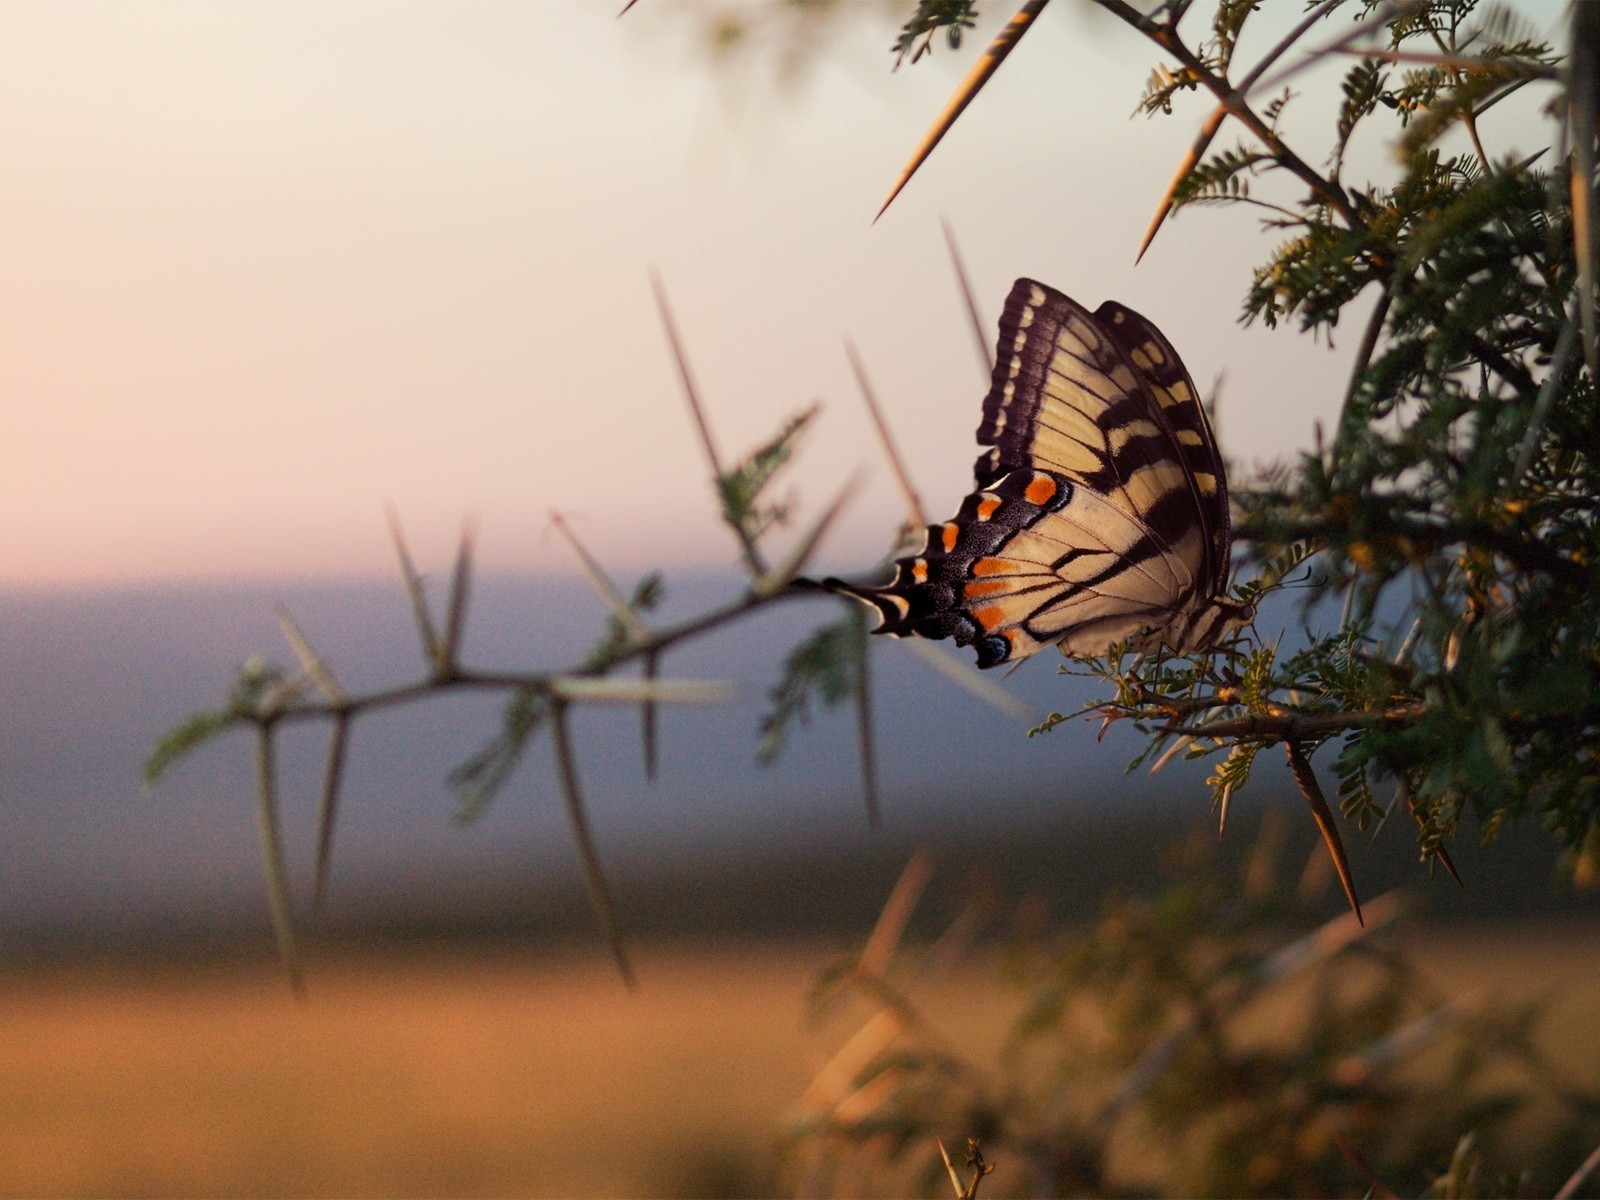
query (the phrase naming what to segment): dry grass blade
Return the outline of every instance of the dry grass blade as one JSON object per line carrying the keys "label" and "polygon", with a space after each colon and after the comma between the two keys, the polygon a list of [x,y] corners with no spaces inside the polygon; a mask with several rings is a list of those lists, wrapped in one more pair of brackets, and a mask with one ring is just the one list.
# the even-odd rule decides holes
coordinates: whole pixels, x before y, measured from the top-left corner
{"label": "dry grass blade", "polygon": [[1015,47],[1045,6],[1048,0],[1027,0],[974,64],[903,170],[874,219],[880,218],[972,100]]}
{"label": "dry grass blade", "polygon": [[325,902],[331,871],[332,849],[351,718],[347,711],[339,710],[333,714],[329,743],[319,804],[314,893],[314,907],[320,911]]}
{"label": "dry grass blade", "polygon": [[864,609],[853,601],[847,600],[855,638],[857,663],[854,703],[856,714],[858,752],[863,792],[863,799],[869,827],[874,832],[881,828],[881,819],[877,771],[877,761],[872,714],[870,652]]}
{"label": "dry grass blade", "polygon": [[908,861],[883,907],[858,960],[858,969],[863,975],[881,978],[897,950],[910,919],[933,874],[934,857],[926,847],[917,850]]}
{"label": "dry grass blade", "polygon": [[900,455],[895,441],[889,429],[854,344],[847,338],[844,343],[846,354],[856,379],[860,393],[876,430],[893,474],[905,500],[909,520],[915,529],[929,525],[924,507]]}
{"label": "dry grass blade", "polygon": [[786,558],[756,579],[751,586],[751,595],[758,600],[764,600],[774,596],[786,589],[804,567],[859,485],[860,477],[859,472],[848,480],[835,499],[797,543]]}
{"label": "dry grass blade", "polygon": [[1553,1200],[1572,1200],[1586,1181],[1600,1166],[1600,1147],[1596,1147],[1573,1174],[1554,1195]]}
{"label": "dry grass blade", "polygon": [[993,354],[986,329],[949,220],[941,217],[941,226],[973,333],[980,360],[986,374],[992,373],[994,366]]}
{"label": "dry grass blade", "polygon": [[476,532],[470,522],[463,527],[452,572],[446,613],[445,630],[440,649],[440,669],[449,671],[455,668],[463,634],[470,591],[470,580]]}
{"label": "dry grass blade", "polygon": [[1572,5],[1573,15],[1569,108],[1573,131],[1573,150],[1571,168],[1571,200],[1584,359],[1592,380],[1600,380],[1600,343],[1597,339],[1595,287],[1594,195],[1596,106],[1600,101],[1600,7],[1585,2]]}
{"label": "dry grass blade", "polygon": [[1219,105],[1206,120],[1192,145],[1169,182],[1142,239],[1136,254],[1136,264],[1142,259],[1174,205],[1176,192],[1179,187],[1200,161],[1228,114],[1226,106]]}
{"label": "dry grass blade", "polygon": [[278,810],[274,734],[270,722],[258,725],[255,756],[257,825],[272,923],[281,959],[297,996],[304,997],[305,986],[294,933],[287,872],[283,850]]}
{"label": "dry grass blade", "polygon": [[343,693],[325,662],[313,649],[288,611],[281,606],[276,610],[280,628],[301,664],[302,668],[317,686],[326,701],[331,705],[341,704]]}
{"label": "dry grass blade", "polygon": [[436,665],[440,658],[440,644],[430,612],[422,582],[407,547],[397,511],[391,505],[386,512],[404,583],[427,662]]}
{"label": "dry grass blade", "polygon": [[1364,925],[1364,920],[1345,851],[1334,818],[1310,764],[1297,743],[1290,741],[1285,744],[1291,770],[1311,809],[1329,855],[1349,903],[1358,922]]}
{"label": "dry grass blade", "polygon": [[[1370,906],[1371,926],[1360,922],[1351,914],[1342,914],[1260,962],[1246,974],[1229,979],[1206,998],[1206,1007],[1213,1011],[1233,1010],[1264,988],[1280,982],[1318,962],[1327,961],[1364,936],[1375,932],[1397,919],[1405,907],[1399,892],[1389,892],[1378,897]],[[1120,1113],[1146,1093],[1202,1028],[1197,1011],[1147,1049],[1123,1077],[1115,1091],[1093,1120],[1092,1127],[1103,1136]]]}
{"label": "dry grass blade", "polygon": [[558,703],[553,707],[551,716],[552,738],[557,769],[593,908],[610,946],[620,975],[629,990],[635,990],[637,985],[611,895],[589,824],[579,785],[571,743],[566,704]]}
{"label": "dry grass blade", "polygon": [[635,640],[642,641],[648,639],[648,631],[601,565],[579,540],[564,517],[553,509],[550,514],[551,524],[563,538],[576,557],[587,579],[604,601],[612,614],[629,632]]}
{"label": "dry grass blade", "polygon": [[[641,731],[643,759],[647,780],[653,782],[656,778],[658,759],[657,705],[653,699],[647,699],[641,703]],[[642,676],[646,683],[655,684],[658,678],[659,656],[651,651],[644,656],[642,664]]]}

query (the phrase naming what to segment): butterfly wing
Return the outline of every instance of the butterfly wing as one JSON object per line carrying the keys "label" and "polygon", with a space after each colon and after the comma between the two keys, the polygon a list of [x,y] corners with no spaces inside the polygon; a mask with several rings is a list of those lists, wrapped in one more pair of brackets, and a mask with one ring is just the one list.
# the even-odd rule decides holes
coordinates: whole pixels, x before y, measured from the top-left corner
{"label": "butterfly wing", "polygon": [[1210,594],[1221,593],[1226,588],[1231,551],[1231,534],[1226,476],[1211,425],[1191,378],[1173,346],[1149,320],[1118,302],[1107,301],[1094,312],[1099,325],[1121,347],[1157,401],[1178,443],[1206,532],[1208,563],[1206,574]]}
{"label": "butterfly wing", "polygon": [[1177,434],[1143,374],[1095,316],[1060,292],[1030,280],[1016,282],[1001,320],[997,361],[977,438],[990,448],[974,466],[978,485],[953,520],[931,527],[922,553],[898,561],[895,579],[886,587],[863,589],[832,583],[875,606],[882,617],[879,633],[954,638],[958,644],[976,644],[980,667],[1024,657],[1053,642],[1069,653],[1094,654],[1147,626],[1162,627],[1191,605],[1210,580],[1209,541]]}

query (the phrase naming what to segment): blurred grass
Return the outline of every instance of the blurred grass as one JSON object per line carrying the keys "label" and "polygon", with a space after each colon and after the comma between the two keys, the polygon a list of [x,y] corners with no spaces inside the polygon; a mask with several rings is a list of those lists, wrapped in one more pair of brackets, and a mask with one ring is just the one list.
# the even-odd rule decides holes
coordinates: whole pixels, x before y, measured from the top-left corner
{"label": "blurred grass", "polygon": [[[34,964],[0,972],[0,1192],[9,1195],[395,1195],[755,1195],[776,1189],[775,1140],[784,1110],[798,1097],[825,1048],[809,1040],[802,1021],[806,993],[837,945],[807,942],[652,942],[639,948],[642,991],[629,995],[599,953],[539,955],[513,948],[342,950],[314,964],[310,999],[297,1005],[271,962]],[[1429,978],[1450,995],[1481,990],[1511,1001],[1545,995],[1549,1011],[1538,1039],[1581,1073],[1599,1069],[1600,931],[1592,923],[1546,922],[1516,926],[1415,930],[1408,936]],[[1016,1000],[975,967],[956,972],[929,994],[928,1013],[953,1040],[980,1056],[993,1052]]]}

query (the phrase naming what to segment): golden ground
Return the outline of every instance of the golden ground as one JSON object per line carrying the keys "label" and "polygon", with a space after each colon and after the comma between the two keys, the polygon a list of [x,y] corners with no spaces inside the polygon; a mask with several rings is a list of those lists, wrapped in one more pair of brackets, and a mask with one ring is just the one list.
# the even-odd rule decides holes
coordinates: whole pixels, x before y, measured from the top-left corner
{"label": "golden ground", "polygon": [[[769,1165],[782,1115],[803,1089],[821,1053],[804,1031],[804,999],[831,952],[811,946],[705,948],[646,946],[639,949],[641,990],[630,995],[598,956],[540,960],[530,953],[347,954],[314,966],[309,999],[296,1003],[269,960],[250,965],[32,969],[0,973],[0,1194],[44,1195],[742,1195],[773,1186]],[[1429,935],[1420,950],[1431,977],[1447,994],[1477,989],[1513,998],[1553,994],[1546,1044],[1575,1048],[1574,1063],[1593,1073],[1600,1058],[1600,929],[1569,928]],[[929,1007],[933,1016],[968,1048],[997,1041],[1013,999],[955,982]]]}

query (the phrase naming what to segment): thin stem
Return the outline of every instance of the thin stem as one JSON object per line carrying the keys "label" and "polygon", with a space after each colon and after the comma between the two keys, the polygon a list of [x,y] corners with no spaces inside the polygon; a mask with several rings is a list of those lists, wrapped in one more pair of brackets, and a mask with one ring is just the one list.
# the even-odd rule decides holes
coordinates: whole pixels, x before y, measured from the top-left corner
{"label": "thin stem", "polygon": [[296,995],[304,999],[305,983],[297,951],[289,893],[289,887],[278,814],[274,734],[273,722],[262,722],[258,727],[255,746],[256,804],[259,841],[273,927],[281,959]]}
{"label": "thin stem", "polygon": [[566,704],[557,704],[551,709],[552,740],[558,774],[566,804],[575,842],[579,851],[592,904],[612,951],[619,972],[629,990],[636,990],[637,981],[628,956],[625,942],[589,823],[580,790],[574,757],[571,747]]}

